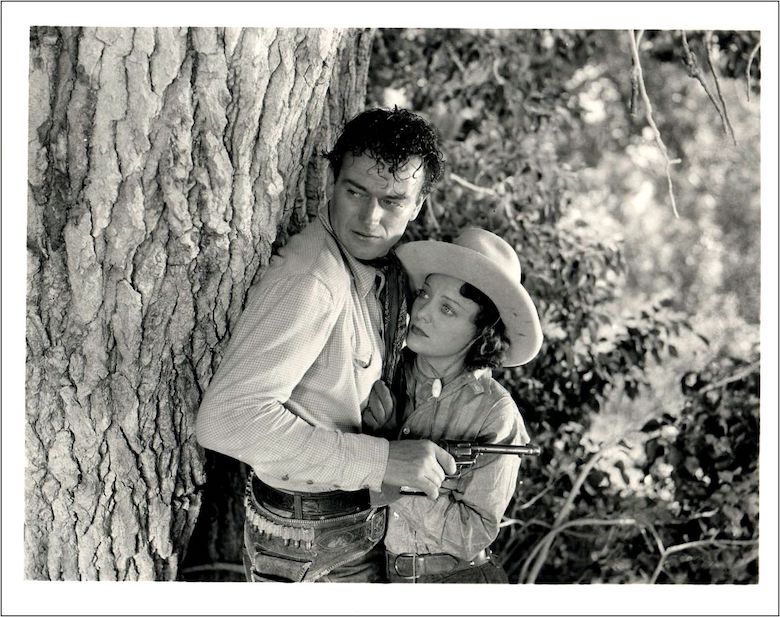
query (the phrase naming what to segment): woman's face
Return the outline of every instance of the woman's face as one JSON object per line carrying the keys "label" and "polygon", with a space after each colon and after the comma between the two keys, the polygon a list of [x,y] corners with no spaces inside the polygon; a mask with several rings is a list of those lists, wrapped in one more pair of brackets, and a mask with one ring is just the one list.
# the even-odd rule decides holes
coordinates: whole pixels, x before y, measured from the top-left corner
{"label": "woman's face", "polygon": [[427,277],[412,306],[409,329],[407,335],[407,345],[412,351],[425,358],[445,360],[466,351],[477,335],[474,321],[479,311],[479,305],[473,301],[462,296],[459,291],[465,281],[447,275],[439,274],[432,274]]}

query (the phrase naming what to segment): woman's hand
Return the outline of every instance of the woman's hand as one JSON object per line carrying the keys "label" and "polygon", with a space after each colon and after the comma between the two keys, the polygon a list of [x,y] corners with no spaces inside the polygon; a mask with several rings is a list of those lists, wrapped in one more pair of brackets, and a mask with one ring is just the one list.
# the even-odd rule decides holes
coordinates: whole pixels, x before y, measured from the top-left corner
{"label": "woman's hand", "polygon": [[363,413],[363,426],[364,432],[376,435],[380,434],[383,436],[394,433],[397,429],[397,420],[395,412],[395,402],[393,396],[385,383],[378,379],[374,384],[369,395],[368,404]]}

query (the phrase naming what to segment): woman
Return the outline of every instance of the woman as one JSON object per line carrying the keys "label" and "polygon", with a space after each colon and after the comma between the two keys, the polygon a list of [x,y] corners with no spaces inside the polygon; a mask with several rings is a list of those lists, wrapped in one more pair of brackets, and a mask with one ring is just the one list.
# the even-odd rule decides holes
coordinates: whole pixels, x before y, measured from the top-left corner
{"label": "woman", "polygon": [[[457,440],[524,445],[530,441],[519,411],[509,393],[492,378],[490,368],[517,366],[529,362],[538,352],[543,338],[535,306],[520,282],[520,263],[513,248],[498,236],[479,228],[468,228],[452,243],[432,241],[414,242],[401,246],[397,252],[417,293],[410,315],[404,373],[406,381],[397,412],[390,411],[389,394],[379,381],[364,419],[369,429],[386,429],[398,419],[399,439]],[[496,539],[501,518],[516,488],[519,456],[484,455],[458,479],[446,479],[439,497],[435,501],[423,496],[382,493],[389,506],[388,527],[385,541],[390,582],[483,583],[508,582],[506,574],[491,556],[489,545]]]}

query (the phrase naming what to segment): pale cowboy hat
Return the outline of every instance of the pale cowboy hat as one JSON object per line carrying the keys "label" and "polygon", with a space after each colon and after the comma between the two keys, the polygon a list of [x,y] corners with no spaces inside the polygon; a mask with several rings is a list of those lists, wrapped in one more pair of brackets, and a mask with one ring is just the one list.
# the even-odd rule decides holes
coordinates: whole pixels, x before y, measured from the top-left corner
{"label": "pale cowboy hat", "polygon": [[515,250],[505,241],[495,234],[480,228],[471,227],[464,230],[452,243],[437,241],[416,241],[399,246],[395,252],[407,271],[414,288],[421,289],[428,274],[438,273],[455,277],[471,284],[487,296],[495,305],[505,326],[510,343],[503,366],[510,367],[525,364],[536,356],[541,346],[543,337],[537,311],[531,298],[521,283],[521,266]]}

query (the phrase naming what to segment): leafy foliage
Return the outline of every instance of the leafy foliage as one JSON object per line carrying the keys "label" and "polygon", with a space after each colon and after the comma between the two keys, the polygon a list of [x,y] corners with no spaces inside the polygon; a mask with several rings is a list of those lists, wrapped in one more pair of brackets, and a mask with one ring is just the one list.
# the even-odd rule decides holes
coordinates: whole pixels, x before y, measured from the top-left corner
{"label": "leafy foliage", "polygon": [[[379,30],[375,38],[369,82],[368,104],[407,106],[428,116],[441,130],[449,165],[442,187],[431,196],[417,224],[408,230],[408,238],[451,239],[470,224],[497,232],[517,249],[523,268],[523,282],[538,306],[546,339],[539,355],[530,365],[497,373],[519,404],[543,456],[524,462],[527,470],[496,545],[512,580],[548,582],[745,582],[755,580],[755,561],[749,558],[752,545],[709,545],[666,554],[660,550],[686,542],[753,541],[757,533],[756,452],[750,449],[757,438],[757,395],[748,377],[718,387],[678,390],[682,408],[646,412],[640,424],[656,416],[655,428],[644,433],[619,432],[617,425],[630,425],[623,410],[652,391],[672,389],[656,380],[658,366],[675,366],[689,361],[688,351],[679,347],[682,335],[690,336],[699,301],[679,301],[687,289],[673,276],[657,286],[634,261],[640,253],[628,250],[607,230],[628,217],[615,214],[632,173],[632,151],[642,147],[643,119],[631,115],[631,59],[621,32],[521,30]],[[703,106],[675,115],[682,101],[705,96],[685,73],[675,32],[647,32],[642,50],[649,62],[648,87],[659,93],[658,124],[674,152],[687,152],[698,166],[709,164],[696,145]],[[716,33],[710,38],[721,75],[741,77],[757,38],[754,33]],[[741,363],[717,357],[706,372],[685,365],[689,379],[720,381]],[[747,192],[758,186],[754,169],[734,167],[732,159],[719,159],[719,177],[743,173]],[[746,247],[751,246],[754,219],[747,213],[730,233]],[[692,236],[681,234],[666,263],[673,273]],[[606,438],[593,432],[609,413],[620,419]],[[697,204],[709,187],[705,184],[681,196],[682,205]],[[607,212],[594,196],[593,177],[610,180],[599,187]],[[689,44],[701,53],[704,33],[688,33]],[[684,266],[689,290],[695,288],[695,268]],[[712,487],[737,485],[737,499]],[[684,466],[691,456],[695,456],[703,476]],[[750,266],[737,260],[732,269],[753,275]],[[724,225],[735,221],[722,208]],[[716,427],[706,413],[723,418]],[[681,294],[663,293],[672,284]],[[751,76],[760,75],[756,58]],[[683,228],[695,231],[696,219]],[[719,218],[708,214],[707,226]]]}

